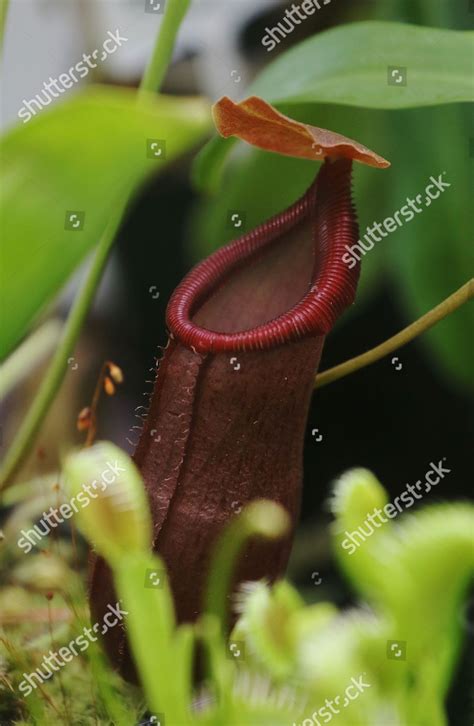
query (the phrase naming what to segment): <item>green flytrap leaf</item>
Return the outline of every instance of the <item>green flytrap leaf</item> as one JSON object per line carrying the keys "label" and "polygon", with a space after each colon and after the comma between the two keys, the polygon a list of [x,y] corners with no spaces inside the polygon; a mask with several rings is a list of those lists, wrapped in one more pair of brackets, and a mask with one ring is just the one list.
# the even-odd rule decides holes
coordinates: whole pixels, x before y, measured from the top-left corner
{"label": "green flytrap leaf", "polygon": [[[327,103],[378,109],[410,108],[474,100],[474,78],[472,72],[472,57],[474,50],[474,32],[443,30],[399,23],[369,21],[341,26],[316,35],[292,48],[269,64],[248,90],[248,95],[260,96],[280,109],[282,105],[294,107],[302,104]],[[203,189],[215,190],[221,169],[232,144],[217,138],[210,141],[197,158],[194,170],[194,182]]]}
{"label": "green flytrap leaf", "polygon": [[[183,723],[184,706],[178,685],[170,676],[180,664],[176,664],[171,642],[174,628],[174,611],[164,565],[158,557],[150,554],[152,535],[151,521],[146,494],[141,476],[131,459],[119,448],[109,442],[100,442],[92,447],[69,455],[64,465],[67,490],[78,501],[86,486],[96,490],[95,498],[92,494],[87,505],[82,505],[77,514],[80,529],[93,544],[97,552],[105,558],[113,570],[117,594],[125,603],[127,628],[130,633],[137,665],[150,708],[157,713],[162,709],[166,710],[170,718]],[[155,678],[156,664],[162,673],[160,680]],[[94,486],[94,482],[102,482],[100,486]],[[102,471],[107,473],[105,480]]]}
{"label": "green flytrap leaf", "polygon": [[[462,603],[474,570],[474,552],[472,546],[472,533],[474,529],[474,509],[470,504],[431,505],[411,514],[401,513],[400,519],[392,519],[397,511],[393,503],[389,503],[385,491],[370,472],[360,469],[346,473],[336,484],[332,507],[336,519],[334,525],[334,549],[337,558],[359,592],[373,604],[386,621],[389,640],[402,641],[402,648],[409,649],[410,656],[406,664],[406,679],[417,684],[416,692],[407,692],[404,705],[405,715],[417,723],[444,723],[442,704],[460,648]],[[386,523],[371,526],[369,515],[375,514],[377,508],[385,517]],[[414,499],[401,496],[405,508],[413,505]],[[359,543],[352,549],[349,542]]]}
{"label": "green flytrap leaf", "polygon": [[[112,568],[116,592],[125,610],[125,621],[135,660],[149,708],[156,714],[164,714],[167,721],[178,724],[205,723],[238,723],[252,725],[257,717],[263,716],[258,722],[274,726],[288,722],[290,711],[284,717],[275,700],[266,693],[251,704],[245,704],[247,684],[243,686],[240,693],[234,678],[236,671],[227,651],[223,630],[224,623],[211,614],[204,615],[204,624],[176,626],[172,599],[164,563],[157,555],[151,553],[151,524],[144,484],[136,467],[127,455],[111,443],[101,442],[91,447],[68,455],[64,465],[66,487],[73,501],[81,503],[77,516],[79,528]],[[209,609],[221,613],[237,557],[248,539],[255,536],[272,539],[282,535],[288,526],[288,516],[281,507],[269,501],[257,501],[250,504],[231,524],[223,537],[214,565],[219,571],[209,578],[209,596],[215,598]],[[219,705],[209,710],[209,719],[193,715],[192,700],[194,685],[194,643],[197,637],[204,638],[211,625],[212,650],[218,649],[217,658],[213,659],[212,669],[219,668],[223,673],[211,673],[215,684],[225,685],[225,694],[221,690]],[[97,496],[90,496],[85,506],[79,494],[95,488]]]}
{"label": "green flytrap leaf", "polygon": [[474,510],[470,504],[425,506],[414,514],[406,514],[376,530],[352,555],[341,545],[348,532],[357,528],[372,510],[388,505],[387,493],[370,471],[358,469],[349,472],[336,483],[332,505],[335,516],[333,539],[336,556],[360,593],[373,610],[363,607],[340,613],[332,604],[322,602],[306,608],[288,583],[278,583],[271,588],[262,583],[243,588],[239,610],[242,614],[231,636],[247,648],[247,667],[298,686],[307,697],[300,723],[323,723],[327,718],[323,715],[325,700],[339,698],[338,706],[342,706],[346,685],[356,682],[361,686],[360,695],[349,704],[341,719],[356,726],[376,726],[380,723],[446,726],[444,701],[459,650],[460,616],[469,578],[474,568],[472,545]]}
{"label": "green flytrap leaf", "polygon": [[0,212],[2,220],[2,326],[0,336],[0,357],[4,357],[26,332],[39,311],[52,299],[73,271],[97,242],[116,204],[135,189],[147,175],[156,173],[198,141],[209,127],[210,119],[207,103],[197,99],[180,99],[162,96],[141,97],[140,103],[132,90],[93,87],[74,96],[71,100],[44,111],[28,123],[19,125],[5,136],[1,144],[2,164],[2,182],[0,186]]}
{"label": "green flytrap leaf", "polygon": [[[99,442],[93,446],[69,455],[65,462],[64,471],[68,490],[82,506],[77,513],[81,529],[99,552],[109,560],[115,561],[132,553],[147,553],[152,539],[152,529],[147,500],[140,473],[129,457],[119,448],[108,442]],[[91,492],[87,506],[82,503],[86,500],[84,493],[87,486]]]}
{"label": "green flytrap leaf", "polygon": [[[71,494],[77,497],[85,484],[99,478],[110,460],[116,469],[123,468],[114,490],[100,503],[91,502],[77,513],[79,526],[112,566],[117,594],[125,609],[127,630],[149,708],[174,724],[278,724],[324,722],[326,698],[344,708],[344,718],[355,726],[377,726],[381,723],[445,726],[444,699],[459,650],[461,605],[474,564],[472,551],[473,507],[465,504],[431,506],[386,524],[351,554],[340,544],[348,529],[355,529],[370,510],[388,506],[387,492],[370,472],[362,469],[350,471],[337,482],[331,506],[335,515],[334,546],[339,562],[372,610],[363,607],[341,613],[331,602],[307,606],[288,582],[278,582],[270,588],[265,582],[243,584],[235,605],[240,617],[227,643],[225,632],[225,602],[240,553],[249,538],[256,536],[272,539],[283,534],[287,524],[284,510],[268,501],[254,501],[233,519],[224,532],[212,558],[205,601],[207,610],[196,623],[177,627],[164,562],[148,551],[151,544],[148,507],[142,479],[128,456],[107,442],[69,456],[64,469]],[[195,692],[193,664],[198,641],[203,645],[206,678],[200,695]],[[161,587],[145,587],[145,574],[160,571]],[[389,647],[391,643],[405,656],[396,662]],[[235,661],[232,645],[244,653],[243,661]]]}

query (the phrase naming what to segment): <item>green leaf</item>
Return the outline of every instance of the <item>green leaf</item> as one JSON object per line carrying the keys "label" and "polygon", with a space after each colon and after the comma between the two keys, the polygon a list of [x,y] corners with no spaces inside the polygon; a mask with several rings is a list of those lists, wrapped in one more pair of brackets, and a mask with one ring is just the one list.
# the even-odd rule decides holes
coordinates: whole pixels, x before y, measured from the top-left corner
{"label": "green leaf", "polygon": [[[390,620],[393,626],[393,635],[407,641],[410,654],[409,667],[418,682],[418,693],[410,693],[415,723],[422,723],[423,708],[442,709],[441,702],[436,706],[438,697],[444,698],[459,651],[462,606],[474,568],[474,552],[472,546],[472,534],[474,523],[474,506],[464,503],[431,505],[410,513],[403,513],[399,518],[372,526],[367,516],[379,512],[393,518],[385,508],[388,502],[386,491],[369,471],[356,469],[346,473],[336,483],[331,508],[336,518],[332,528],[335,554],[346,573],[363,596]],[[359,547],[352,551],[343,544],[349,532],[352,536],[359,526],[363,527],[365,541],[358,538]],[[437,723],[433,716],[427,723]]]}
{"label": "green leaf", "polygon": [[[393,148],[392,156],[397,159],[393,182],[397,200],[413,199],[421,193],[423,212],[403,228],[388,246],[388,268],[398,290],[406,313],[407,322],[413,321],[434,307],[471,278],[474,267],[474,249],[472,245],[472,203],[473,161],[469,153],[469,135],[470,121],[467,107],[458,105],[433,109],[417,109],[408,115],[401,113],[393,114],[386,134]],[[434,360],[434,368],[446,376],[450,383],[473,388],[474,348],[471,343],[474,320],[473,305],[464,305],[461,309],[440,323],[420,339],[420,344]],[[444,182],[451,185],[428,208],[425,203],[425,189],[432,175],[437,180],[441,174]],[[399,144],[400,137],[408,139],[407,143]],[[399,208],[399,202],[394,200],[393,210]]]}
{"label": "green leaf", "polygon": [[[391,114],[390,135],[395,139],[401,137],[410,139],[410,143],[397,147],[397,157],[412,168],[416,156],[416,165],[423,156],[426,169],[437,168],[448,172],[450,182],[455,182],[455,195],[440,200],[440,204],[407,229],[403,245],[396,245],[390,250],[389,269],[402,298],[407,322],[418,318],[461,285],[473,268],[474,252],[471,241],[472,219],[471,205],[473,161],[465,151],[472,124],[470,107],[459,105],[416,110],[404,122],[404,129],[400,129],[400,114]],[[432,365],[445,375],[450,383],[473,388],[474,349],[470,342],[474,319],[473,305],[466,305],[420,338],[418,345],[432,355]],[[468,3],[433,2],[429,0],[394,0],[391,6],[376,4],[380,19],[395,19],[402,14],[406,21],[428,26],[459,28],[472,27],[472,18],[469,14]],[[397,189],[404,187],[407,175],[400,173],[396,185]],[[460,143],[446,143],[447,137]]]}
{"label": "green leaf", "polygon": [[285,535],[289,527],[289,519],[287,511],[278,504],[269,500],[261,500],[257,499],[246,506],[243,511],[234,518],[222,534],[217,545],[210,567],[206,591],[204,599],[206,613],[218,617],[225,631],[228,606],[228,598],[237,559],[246,542],[251,538],[257,537],[270,540],[275,540]]}
{"label": "green leaf", "polygon": [[[179,691],[183,686],[182,680],[178,682],[173,675],[176,671],[175,654],[172,641],[174,630],[174,612],[172,599],[163,562],[159,557],[145,553],[131,553],[109,563],[113,570],[115,587],[118,595],[122,598],[127,614],[125,618],[129,640],[149,708],[155,713],[165,712],[171,723],[190,724],[186,714],[188,704],[182,702]],[[160,587],[146,587],[147,577],[151,573],[160,574]],[[157,680],[157,671],[160,676]]]}
{"label": "green leaf", "polygon": [[296,613],[303,610],[303,602],[296,590],[287,582],[279,581],[271,590],[265,582],[261,581],[241,586],[238,610],[243,613],[231,635],[231,642],[245,641],[250,656],[255,664],[266,669],[276,679],[286,680],[290,676],[294,666],[294,657],[295,643],[293,618]]}
{"label": "green leaf", "polygon": [[218,191],[221,179],[222,170],[228,155],[233,146],[237,143],[237,139],[233,138],[224,139],[215,135],[200,151],[195,158],[192,169],[192,181],[196,189],[201,189],[213,194]]}
{"label": "green leaf", "polygon": [[[131,193],[146,176],[159,172],[170,162],[198,141],[209,127],[210,119],[207,103],[196,99],[179,99],[151,95],[137,102],[136,94],[130,90],[93,87],[9,132],[1,143],[3,173],[0,188],[0,213],[2,221],[2,325],[0,339],[0,357],[4,357],[26,332],[36,315],[61,287],[73,271],[97,242],[118,200]],[[165,141],[161,156],[154,158],[150,140]],[[77,213],[77,218],[69,219],[70,213]]]}
{"label": "green leaf", "polygon": [[[400,23],[369,21],[341,26],[313,36],[288,51],[269,64],[248,91],[248,95],[258,95],[279,108],[284,104],[294,110],[301,104],[327,103],[378,109],[410,108],[474,100],[474,77],[472,71],[472,59],[474,48],[474,32],[443,30]],[[224,148],[224,140],[214,139],[205,148],[196,161],[194,179],[201,188],[209,190],[215,189],[230,144]],[[398,65],[407,68],[407,83],[403,86],[388,85],[389,67]]]}
{"label": "green leaf", "polygon": [[128,455],[112,443],[104,441],[67,455],[64,465],[64,474],[66,478],[66,491],[72,495],[71,502],[80,494],[84,497],[84,484],[90,484],[96,493],[90,497],[87,506],[81,504],[81,509],[77,511],[79,527],[94,545],[95,550],[113,564],[128,554],[137,552],[147,553],[152,541],[152,527],[147,500],[140,472]]}
{"label": "green leaf", "polygon": [[[279,103],[324,102],[371,108],[406,108],[474,100],[474,80],[472,72],[472,56],[474,49],[474,32],[435,29],[400,23],[370,21],[341,26],[310,38],[284,54],[267,67],[250,89],[251,93]],[[388,85],[388,68],[399,64],[407,69],[407,82],[405,86]]]}

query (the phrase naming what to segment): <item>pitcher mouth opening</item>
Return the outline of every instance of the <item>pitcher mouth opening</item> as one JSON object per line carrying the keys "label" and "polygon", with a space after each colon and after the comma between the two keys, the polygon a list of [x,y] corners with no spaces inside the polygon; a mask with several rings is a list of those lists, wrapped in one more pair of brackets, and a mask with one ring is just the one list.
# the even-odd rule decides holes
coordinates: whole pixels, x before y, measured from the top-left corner
{"label": "pitcher mouth opening", "polygon": [[306,193],[287,210],[222,248],[192,269],[172,295],[167,310],[167,324],[171,335],[185,346],[200,353],[211,353],[265,350],[308,337],[326,335],[344,310],[353,303],[360,271],[359,264],[350,269],[342,259],[347,251],[346,246],[357,243],[358,228],[351,196],[351,180],[352,160],[339,158],[325,161],[317,177]]}

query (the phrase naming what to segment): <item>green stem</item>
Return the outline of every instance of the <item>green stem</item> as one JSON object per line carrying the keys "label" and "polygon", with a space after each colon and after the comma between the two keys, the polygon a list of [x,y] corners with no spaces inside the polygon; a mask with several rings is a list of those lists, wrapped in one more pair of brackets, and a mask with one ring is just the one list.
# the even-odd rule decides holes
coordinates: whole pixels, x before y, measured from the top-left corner
{"label": "green stem", "polygon": [[325,371],[316,376],[315,388],[320,388],[375,362],[405,345],[426,331],[474,297],[474,279],[471,279],[454,293],[437,306],[403,330],[383,343],[367,352]]}
{"label": "green stem", "polygon": [[123,217],[122,205],[119,205],[118,210],[113,214],[96,250],[91,266],[86,275],[83,285],[75,299],[66,323],[58,346],[48,369],[30,408],[5,458],[0,474],[0,491],[7,488],[11,483],[25,453],[32,443],[48,410],[54,399],[68,367],[68,359],[73,351],[83,323],[102,275],[110,250]]}
{"label": "green stem", "polygon": [[184,17],[188,10],[190,4],[190,0],[168,0],[163,18],[160,32],[147,68],[144,74],[140,88],[140,93],[161,88],[168,66],[171,60],[173,50],[177,33]]}
{"label": "green stem", "polygon": [[276,503],[266,500],[255,500],[245,507],[242,513],[235,517],[225,529],[219,540],[212,559],[205,594],[205,613],[216,617],[216,621],[221,624],[222,632],[226,634],[230,611],[229,602],[231,585],[238,557],[249,538],[258,537],[270,540],[275,540],[285,535],[289,528],[289,517],[286,511]]}
{"label": "green stem", "polygon": [[42,325],[19,346],[0,367],[0,399],[5,397],[47,359],[55,350],[61,335],[62,325],[61,321],[57,318],[48,320]]}
{"label": "green stem", "polygon": [[165,715],[166,723],[186,725],[190,722],[187,703],[183,703],[177,695],[181,684],[176,681],[176,655],[173,642],[174,618],[172,596],[166,581],[160,589],[146,586],[146,574],[150,571],[164,572],[164,565],[160,559],[150,554],[142,553],[121,556],[116,562],[109,562],[113,572],[114,582],[118,596],[122,599],[127,614],[125,618],[131,648],[149,708],[154,715],[161,713]]}
{"label": "green stem", "polygon": [[[112,246],[126,213],[129,199],[128,194],[118,204],[100,240],[91,265],[66,321],[61,340],[52,361],[29,410],[6,456],[0,472],[0,491],[7,488],[11,483],[27,451],[34,441],[42,422],[56,395],[66,372],[68,359],[71,355],[100,281]],[[158,90],[165,74],[179,26],[189,5],[189,0],[168,0],[160,32],[158,35],[153,53],[140,85],[139,96],[143,93]]]}
{"label": "green stem", "polygon": [[3,47],[3,43],[7,17],[9,8],[9,0],[0,0],[0,49],[4,48]]}

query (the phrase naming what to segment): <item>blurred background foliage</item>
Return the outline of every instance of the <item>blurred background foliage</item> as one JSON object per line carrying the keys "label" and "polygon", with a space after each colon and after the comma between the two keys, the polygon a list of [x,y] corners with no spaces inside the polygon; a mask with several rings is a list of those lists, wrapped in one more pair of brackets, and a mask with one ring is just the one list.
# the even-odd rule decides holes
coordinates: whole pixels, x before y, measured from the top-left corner
{"label": "blurred background foliage", "polygon": [[[3,250],[2,307],[4,318],[1,329],[0,356],[4,357],[24,335],[46,303],[50,301],[96,243],[112,213],[153,169],[152,149],[147,147],[147,139],[167,139],[165,162],[169,163],[198,140],[209,124],[209,111],[204,101],[174,99],[170,97],[151,98],[138,104],[132,91],[95,87],[91,91],[85,90],[73,100],[36,119],[27,126],[20,125],[3,141],[2,156],[6,178],[1,185],[2,231],[6,239]],[[66,227],[75,211],[82,228],[76,232]],[[69,231],[71,244],[64,245]]]}

